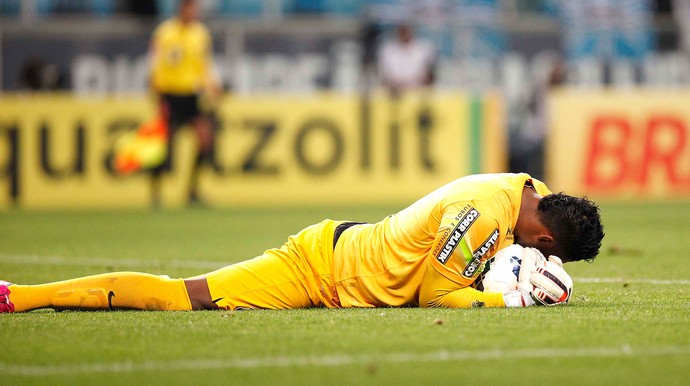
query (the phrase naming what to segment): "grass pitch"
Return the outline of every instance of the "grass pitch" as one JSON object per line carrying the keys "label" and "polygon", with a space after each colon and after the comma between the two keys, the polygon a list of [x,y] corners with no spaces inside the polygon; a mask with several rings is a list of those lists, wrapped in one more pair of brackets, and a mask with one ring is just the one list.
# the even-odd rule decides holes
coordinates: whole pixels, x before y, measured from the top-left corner
{"label": "grass pitch", "polygon": [[[144,384],[302,385],[535,384],[637,384],[685,385],[690,377],[690,268],[687,255],[690,248],[690,203],[602,203],[606,235],[601,254],[594,264],[574,263],[566,266],[576,285],[570,305],[552,308],[454,310],[409,308],[224,312],[56,312],[45,310],[24,314],[0,315],[0,385],[59,384],[97,384],[101,385]],[[132,270],[174,276],[191,276],[252,257],[269,247],[278,246],[291,234],[324,218],[376,221],[402,207],[340,208],[87,212],[40,212],[10,211],[0,215],[0,278],[19,283],[37,283],[117,270]]]}

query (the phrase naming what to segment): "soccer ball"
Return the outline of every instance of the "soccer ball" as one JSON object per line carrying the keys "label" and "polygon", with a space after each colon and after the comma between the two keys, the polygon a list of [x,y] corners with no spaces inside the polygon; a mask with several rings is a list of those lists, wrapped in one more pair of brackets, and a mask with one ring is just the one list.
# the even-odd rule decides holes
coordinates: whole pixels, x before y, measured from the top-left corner
{"label": "soccer ball", "polygon": [[[530,272],[534,270],[537,265],[543,264],[547,261],[540,251],[534,248],[526,248],[517,244],[513,244],[499,251],[490,259],[486,263],[484,269],[475,283],[476,288],[484,292],[494,292],[505,293],[519,289],[517,284],[521,281],[526,282],[529,278]],[[522,277],[521,279],[521,270],[523,271]]]}
{"label": "soccer ball", "polygon": [[497,252],[494,257],[488,260],[482,273],[476,281],[476,288],[481,291],[486,292],[491,292],[506,293],[518,289],[518,281],[523,255],[525,249],[516,243]]}

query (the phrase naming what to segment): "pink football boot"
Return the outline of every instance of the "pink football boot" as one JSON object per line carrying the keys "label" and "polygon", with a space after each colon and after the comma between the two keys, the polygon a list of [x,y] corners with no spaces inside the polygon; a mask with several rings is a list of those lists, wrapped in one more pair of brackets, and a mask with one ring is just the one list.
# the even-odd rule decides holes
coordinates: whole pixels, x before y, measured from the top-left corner
{"label": "pink football boot", "polygon": [[0,313],[10,313],[14,312],[14,307],[13,303],[9,300],[10,291],[8,287],[11,283],[4,281],[0,281]]}

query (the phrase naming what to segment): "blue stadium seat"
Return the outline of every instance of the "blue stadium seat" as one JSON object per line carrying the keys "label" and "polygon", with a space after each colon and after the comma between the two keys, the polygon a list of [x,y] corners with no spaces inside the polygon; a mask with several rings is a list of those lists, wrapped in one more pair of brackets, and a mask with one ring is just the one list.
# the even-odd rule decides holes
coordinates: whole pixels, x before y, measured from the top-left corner
{"label": "blue stadium seat", "polygon": [[288,14],[292,12],[296,0],[220,0],[219,12],[224,15],[232,18],[247,19],[253,19],[260,18],[267,11],[267,7],[271,6],[270,2],[276,2],[280,12],[284,14]]}
{"label": "blue stadium seat", "polygon": [[295,11],[299,13],[316,13],[334,16],[355,16],[359,14],[363,11],[366,0],[295,0]]}
{"label": "blue stadium seat", "polygon": [[159,18],[167,18],[171,17],[177,13],[177,8],[178,0],[156,0],[156,4],[158,12]]}
{"label": "blue stadium seat", "polygon": [[55,5],[53,0],[35,0],[36,10],[36,12],[40,15],[47,15],[51,13],[52,13],[55,8]]}
{"label": "blue stadium seat", "polygon": [[8,15],[15,16],[19,14],[21,9],[21,0],[0,0],[0,15]]}
{"label": "blue stadium seat", "polygon": [[102,16],[107,16],[112,15],[115,10],[116,4],[116,0],[90,0],[89,3],[91,13]]}
{"label": "blue stadium seat", "polygon": [[40,15],[48,15],[58,13],[64,13],[68,14],[72,13],[83,14],[90,14],[104,16],[110,15],[114,12],[117,5],[115,0],[35,0],[36,12]]}
{"label": "blue stadium seat", "polygon": [[323,6],[324,0],[296,0],[294,9],[296,13],[319,13],[323,11]]}
{"label": "blue stadium seat", "polygon": [[365,0],[322,0],[324,7],[324,12],[331,15],[336,16],[355,16],[359,15],[364,11],[365,5]]}
{"label": "blue stadium seat", "polygon": [[264,8],[264,0],[222,0],[219,9],[222,14],[235,18],[257,18],[261,16]]}

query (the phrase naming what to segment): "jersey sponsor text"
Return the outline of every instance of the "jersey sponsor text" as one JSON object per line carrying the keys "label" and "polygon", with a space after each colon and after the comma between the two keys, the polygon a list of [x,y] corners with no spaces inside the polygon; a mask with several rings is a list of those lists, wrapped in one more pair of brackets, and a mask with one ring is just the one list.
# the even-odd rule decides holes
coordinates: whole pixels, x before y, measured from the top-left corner
{"label": "jersey sponsor text", "polygon": [[463,276],[470,278],[477,272],[479,267],[482,263],[482,259],[493,247],[496,243],[499,236],[499,231],[497,227],[483,244],[483,245],[473,252],[473,258],[467,265],[463,272]]}
{"label": "jersey sponsor text", "polygon": [[460,243],[467,231],[480,215],[480,213],[472,207],[458,223],[441,249],[440,253],[436,258],[441,264],[445,264],[453,252]]}

